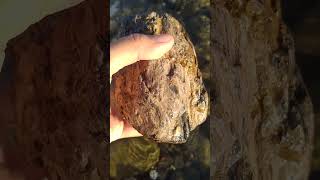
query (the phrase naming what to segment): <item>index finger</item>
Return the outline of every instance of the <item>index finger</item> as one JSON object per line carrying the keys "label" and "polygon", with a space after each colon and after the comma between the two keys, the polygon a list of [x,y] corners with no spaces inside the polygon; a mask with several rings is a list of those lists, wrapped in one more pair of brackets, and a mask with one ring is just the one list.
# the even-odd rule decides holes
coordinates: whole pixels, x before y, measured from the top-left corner
{"label": "index finger", "polygon": [[153,60],[159,58],[172,48],[174,41],[173,37],[170,35],[150,35],[136,34],[132,34],[132,35],[122,38],[115,42],[111,43],[110,50],[110,76],[111,76],[122,68],[126,66],[134,63],[140,60]]}

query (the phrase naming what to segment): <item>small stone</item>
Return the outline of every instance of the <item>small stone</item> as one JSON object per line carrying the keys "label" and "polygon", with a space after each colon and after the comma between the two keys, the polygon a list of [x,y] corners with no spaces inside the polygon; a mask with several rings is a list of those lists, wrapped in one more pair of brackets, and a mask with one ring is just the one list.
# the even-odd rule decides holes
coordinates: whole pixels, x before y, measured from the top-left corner
{"label": "small stone", "polygon": [[193,45],[182,25],[174,18],[170,15],[165,13],[163,14],[152,12],[133,17],[126,20],[122,23],[121,32],[119,32],[119,37],[126,36],[133,33],[156,34],[171,34],[174,38],[175,42],[172,49],[161,58],[155,61],[140,61],[124,68],[112,76],[111,87],[111,108],[118,113],[143,135],[153,139],[158,142],[175,143],[182,143],[186,142],[190,132],[206,120],[209,104],[208,94],[203,84],[202,77],[198,65],[197,59]]}
{"label": "small stone", "polygon": [[156,170],[151,170],[149,174],[151,179],[154,180],[156,180],[157,179],[159,174],[158,173]]}

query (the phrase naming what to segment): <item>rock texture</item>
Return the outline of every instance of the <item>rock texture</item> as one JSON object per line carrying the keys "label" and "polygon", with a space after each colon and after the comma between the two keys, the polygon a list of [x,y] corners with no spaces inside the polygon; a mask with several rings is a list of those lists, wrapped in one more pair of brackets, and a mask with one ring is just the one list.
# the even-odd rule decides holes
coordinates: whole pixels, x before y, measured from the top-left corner
{"label": "rock texture", "polygon": [[[158,180],[179,179],[189,180],[202,179],[209,179],[210,159],[209,122],[207,121],[191,132],[187,142],[182,144],[175,144],[159,143],[157,148],[148,148],[154,146],[155,142],[143,140],[138,141],[134,138],[123,139],[121,142],[114,142],[110,144],[110,177],[117,179],[151,179],[152,172],[158,173]],[[116,12],[110,16],[110,38],[115,39],[118,32],[121,19],[130,15],[135,15],[148,10],[164,10],[183,22],[185,28],[189,35],[195,48],[199,65],[206,89],[211,86],[207,83],[210,77],[210,49],[210,22],[208,10],[210,4],[209,0],[158,1],[142,0],[110,0],[110,6],[117,7]],[[155,157],[160,148],[159,158],[156,162],[156,158],[147,158],[151,153],[151,157]],[[126,153],[126,156],[119,155],[118,152],[130,152],[135,153]],[[154,164],[151,169],[147,169],[151,164]],[[136,158],[141,156],[144,158]],[[131,149],[128,151],[128,146]],[[134,171],[131,169],[137,169]]]}
{"label": "rock texture", "polygon": [[15,164],[11,164],[11,168],[28,168],[25,173],[34,174],[31,169],[36,170],[40,175],[28,179],[42,179],[46,177],[51,180],[88,180],[107,179],[109,175],[107,169],[109,160],[107,144],[108,140],[107,125],[107,106],[109,77],[107,67],[107,61],[105,53],[108,39],[107,32],[107,15],[109,14],[106,1],[102,0],[88,0],[76,6],[49,16],[31,26],[19,36],[9,41],[7,45],[5,61],[0,76],[0,100],[1,137],[5,137],[2,141],[8,158],[7,162],[19,161]]}
{"label": "rock texture", "polygon": [[168,14],[152,12],[130,18],[124,21],[119,36],[124,36],[134,33],[157,34],[167,33],[173,35],[175,39],[175,43],[170,51],[160,59],[156,61],[140,61],[124,68],[117,73],[112,77],[111,92],[111,108],[117,112],[142,134],[159,142],[180,143],[186,142],[190,132],[200,124],[204,122],[207,116],[208,106],[208,96],[202,81],[201,74],[199,70],[196,55],[192,44],[182,25],[174,18]]}
{"label": "rock texture", "polygon": [[281,180],[285,179],[296,180],[307,179],[309,174],[313,140],[314,123],[313,118],[313,110],[309,95],[302,80],[299,70],[296,65],[294,43],[290,34],[282,21],[280,5],[280,1],[267,0],[263,1],[252,0],[238,1],[227,1],[213,0],[211,31],[212,53],[213,58],[211,95],[212,101],[210,129],[211,139],[211,179]]}

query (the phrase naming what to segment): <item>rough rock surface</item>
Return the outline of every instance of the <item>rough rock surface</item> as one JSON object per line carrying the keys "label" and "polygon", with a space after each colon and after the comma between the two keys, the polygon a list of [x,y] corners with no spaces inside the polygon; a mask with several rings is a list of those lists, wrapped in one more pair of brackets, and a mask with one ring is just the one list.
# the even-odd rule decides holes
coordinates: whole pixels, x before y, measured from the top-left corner
{"label": "rough rock surface", "polygon": [[280,1],[267,0],[263,1],[252,0],[238,1],[227,1],[213,0],[211,31],[212,53],[213,60],[211,96],[213,100],[210,116],[211,151],[211,179],[281,180],[285,179],[296,180],[308,179],[313,145],[313,133],[314,129],[313,110],[309,95],[302,80],[299,70],[296,65],[294,43],[290,34],[282,21],[280,5]]}
{"label": "rough rock surface", "polygon": [[[5,61],[0,76],[0,117],[1,137],[6,137],[1,140],[8,158],[7,161],[14,170],[24,170],[18,168],[27,168],[25,172],[33,175],[27,179],[42,179],[46,176],[51,180],[88,180],[107,179],[109,175],[107,169],[109,160],[108,145],[107,117],[108,81],[107,61],[105,51],[107,44],[107,22],[108,8],[105,0],[88,0],[76,6],[49,16],[31,26],[22,34],[11,40],[7,44]],[[35,178],[35,174],[40,174]]]}
{"label": "rough rock surface", "polygon": [[[203,179],[209,179],[210,152],[209,129],[209,121],[206,121],[190,133],[187,143],[179,144],[158,143],[158,148],[148,148],[155,145],[153,141],[138,141],[133,138],[122,139],[121,142],[114,142],[110,144],[110,177],[117,179],[129,179],[150,180],[152,172],[157,172],[158,176],[157,180],[180,179],[188,180]],[[110,17],[110,38],[114,39],[119,30],[121,19],[130,15],[135,15],[150,10],[163,11],[167,12],[177,18],[184,23],[184,26],[194,45],[196,52],[199,65],[206,88],[211,87],[207,83],[210,77],[210,32],[210,22],[208,9],[210,5],[209,0],[158,1],[142,0],[111,0],[109,5],[117,7],[117,11]],[[155,162],[156,158],[146,158],[147,156],[156,154],[159,148],[160,152],[159,160]],[[120,156],[117,152],[128,152],[128,146],[130,147],[130,151],[135,153],[127,153],[127,156]],[[143,168],[148,166],[155,163],[151,169]],[[133,173],[132,169],[137,169]],[[136,158],[141,156],[144,158]],[[138,163],[139,168],[136,168]]]}
{"label": "rough rock surface", "polygon": [[117,73],[112,77],[111,92],[111,108],[116,111],[142,134],[159,142],[180,143],[186,142],[190,132],[200,124],[204,122],[207,116],[208,106],[208,96],[202,81],[201,74],[199,70],[196,55],[192,44],[182,25],[174,18],[168,14],[151,12],[133,17],[125,20],[118,36],[124,36],[134,33],[157,34],[167,33],[173,35],[175,39],[175,43],[172,49],[167,54],[157,61],[140,61],[124,68]]}

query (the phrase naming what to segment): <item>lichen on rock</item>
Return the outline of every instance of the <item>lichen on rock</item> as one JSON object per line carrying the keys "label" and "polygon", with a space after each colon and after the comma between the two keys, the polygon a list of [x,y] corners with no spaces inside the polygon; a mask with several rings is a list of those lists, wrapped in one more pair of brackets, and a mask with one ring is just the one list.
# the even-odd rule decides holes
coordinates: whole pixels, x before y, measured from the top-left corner
{"label": "lichen on rock", "polygon": [[198,67],[197,59],[193,45],[182,25],[173,17],[166,13],[160,13],[152,12],[125,19],[122,23],[122,27],[119,33],[119,37],[128,35],[133,33],[156,34],[170,34],[174,36],[175,42],[172,49],[161,58],[155,61],[140,61],[124,68],[112,76],[111,87],[111,108],[116,111],[135,128],[142,134],[159,142],[178,143],[182,143],[186,142],[190,132],[200,124],[204,122],[207,116],[209,104],[208,95],[202,81],[202,77]]}

